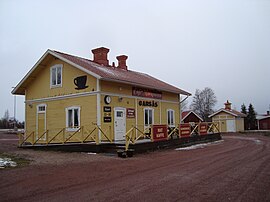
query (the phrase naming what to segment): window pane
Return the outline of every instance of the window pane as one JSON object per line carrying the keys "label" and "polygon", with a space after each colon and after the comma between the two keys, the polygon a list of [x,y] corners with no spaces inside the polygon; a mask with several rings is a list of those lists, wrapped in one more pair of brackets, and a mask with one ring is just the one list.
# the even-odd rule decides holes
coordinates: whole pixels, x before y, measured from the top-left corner
{"label": "window pane", "polygon": [[58,67],[57,70],[57,84],[61,84],[61,67]]}
{"label": "window pane", "polygon": [[148,122],[148,110],[145,110],[145,125],[146,125],[150,124]]}
{"label": "window pane", "polygon": [[153,121],[153,111],[151,110],[149,110],[149,125],[151,125]]}
{"label": "window pane", "polygon": [[45,112],[45,106],[39,106],[38,109],[39,112]]}
{"label": "window pane", "polygon": [[169,126],[170,124],[170,111],[168,111],[167,114],[167,122]]}
{"label": "window pane", "polygon": [[68,127],[73,127],[73,121],[72,118],[73,120],[72,115],[72,110],[68,110]]}
{"label": "window pane", "polygon": [[78,109],[74,109],[74,127],[78,127],[79,125],[79,120],[78,113]]}
{"label": "window pane", "polygon": [[123,112],[121,111],[117,111],[117,117],[123,117]]}
{"label": "window pane", "polygon": [[52,68],[51,77],[52,85],[56,85],[56,68]]}

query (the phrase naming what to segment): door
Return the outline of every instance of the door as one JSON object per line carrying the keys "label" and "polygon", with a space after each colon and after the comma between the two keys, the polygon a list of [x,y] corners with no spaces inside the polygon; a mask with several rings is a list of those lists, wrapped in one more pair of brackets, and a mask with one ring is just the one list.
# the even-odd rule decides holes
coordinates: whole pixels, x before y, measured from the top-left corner
{"label": "door", "polygon": [[227,128],[227,132],[236,132],[235,124],[235,120],[227,120],[226,122]]}
{"label": "door", "polygon": [[114,111],[114,128],[115,140],[125,140],[126,126],[126,112],[125,108],[115,108]]}
{"label": "door", "polygon": [[42,136],[43,137],[39,139],[41,140],[45,140],[46,138],[46,134],[44,134],[46,130],[46,105],[38,105],[37,108],[37,121],[36,128],[37,126],[36,139],[37,139]]}

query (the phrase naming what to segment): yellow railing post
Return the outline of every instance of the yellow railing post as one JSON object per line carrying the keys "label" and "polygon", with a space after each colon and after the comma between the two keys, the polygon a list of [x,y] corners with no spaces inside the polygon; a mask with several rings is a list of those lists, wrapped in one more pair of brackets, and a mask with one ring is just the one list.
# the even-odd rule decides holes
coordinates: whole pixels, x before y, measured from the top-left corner
{"label": "yellow railing post", "polygon": [[48,141],[48,144],[52,142],[55,138],[65,130],[65,128],[62,129]]}
{"label": "yellow railing post", "polygon": [[23,141],[23,137],[22,133],[18,133],[19,138],[19,142],[18,146],[20,147],[22,145]]}
{"label": "yellow railing post", "polygon": [[84,127],[82,125],[81,129],[82,127],[81,134],[81,139],[80,137],[79,141],[82,142],[84,135]]}
{"label": "yellow railing post", "polygon": [[94,128],[83,140],[84,143],[88,138],[89,137],[90,137],[95,141],[96,141],[96,137],[92,137],[92,133],[96,130],[96,127],[94,127]]}
{"label": "yellow railing post", "polygon": [[47,129],[44,133],[33,142],[33,145],[37,143],[46,133],[47,135],[48,130]]}

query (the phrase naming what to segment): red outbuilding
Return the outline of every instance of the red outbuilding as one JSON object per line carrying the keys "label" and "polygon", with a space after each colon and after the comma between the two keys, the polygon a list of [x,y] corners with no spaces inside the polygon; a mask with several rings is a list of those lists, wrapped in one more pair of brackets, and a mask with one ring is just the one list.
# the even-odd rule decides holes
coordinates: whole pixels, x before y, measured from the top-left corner
{"label": "red outbuilding", "polygon": [[184,111],[180,114],[182,115],[181,118],[181,122],[184,123],[188,123],[195,122],[193,123],[203,122],[203,119],[193,111]]}
{"label": "red outbuilding", "polygon": [[263,115],[259,115],[256,117],[258,122],[258,130],[270,130],[270,114],[268,110],[267,113],[268,114]]}

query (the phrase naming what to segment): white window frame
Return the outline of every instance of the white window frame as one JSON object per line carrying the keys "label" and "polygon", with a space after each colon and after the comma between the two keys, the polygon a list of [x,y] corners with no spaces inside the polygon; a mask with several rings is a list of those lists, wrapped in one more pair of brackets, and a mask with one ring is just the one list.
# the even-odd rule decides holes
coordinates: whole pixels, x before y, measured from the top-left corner
{"label": "white window frame", "polygon": [[[145,129],[150,127],[150,126],[154,124],[154,109],[152,108],[144,108],[144,112],[143,116],[144,122],[144,127]],[[148,124],[145,123],[145,115],[146,111],[152,111],[152,124]],[[151,116],[148,116],[148,123],[149,123],[149,117]]]}
{"label": "white window frame", "polygon": [[[169,127],[175,127],[175,110],[171,109],[167,109],[167,123]],[[172,123],[170,123],[169,119],[170,121],[170,118],[172,118]],[[171,112],[172,113],[172,117],[168,117],[171,116]]]}
{"label": "white window frame", "polygon": [[[46,113],[46,109],[47,105],[45,104],[40,104],[38,105],[37,106],[37,113]],[[44,110],[40,110],[40,107],[44,107]]]}
{"label": "white window frame", "polygon": [[[53,88],[62,87],[63,79],[63,65],[61,64],[57,64],[53,66],[50,68],[50,87]],[[57,69],[60,68],[61,76],[61,83],[59,84],[57,84]],[[56,78],[56,84],[53,84],[52,81],[53,74],[52,76],[53,69],[56,69],[55,73],[56,72],[55,78],[56,76],[55,80]]]}
{"label": "white window frame", "polygon": [[[36,110],[37,108],[36,113],[37,111],[36,116],[36,139],[38,139],[38,134],[39,136],[38,131],[38,114],[42,114],[43,112],[44,116],[44,120],[45,128],[44,128],[46,132],[47,128],[46,113],[47,109],[47,105],[45,104],[40,104],[36,106]],[[46,134],[40,139],[41,140],[46,140]],[[40,107],[44,107],[44,110],[40,110]]]}
{"label": "white window frame", "polygon": [[[80,127],[80,112],[81,108],[78,106],[73,106],[66,108],[66,130],[69,131],[75,131],[79,129]],[[74,110],[77,109],[78,111],[78,126],[74,126]],[[72,121],[73,125],[71,128],[69,125],[69,110],[72,110],[72,116],[73,120]]]}

